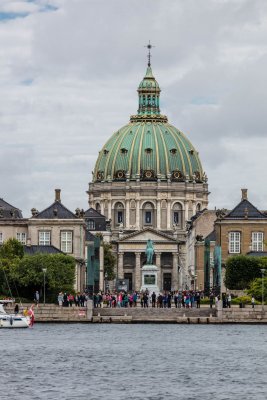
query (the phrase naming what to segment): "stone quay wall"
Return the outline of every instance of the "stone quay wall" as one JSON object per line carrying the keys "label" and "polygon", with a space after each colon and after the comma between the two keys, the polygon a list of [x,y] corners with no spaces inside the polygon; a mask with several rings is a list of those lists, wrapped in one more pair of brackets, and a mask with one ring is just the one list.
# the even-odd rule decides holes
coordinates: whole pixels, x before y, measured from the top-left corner
{"label": "stone quay wall", "polygon": [[[170,323],[195,324],[267,324],[267,306],[262,310],[262,306],[256,306],[253,310],[250,305],[243,309],[236,306],[225,309],[219,307],[210,309],[208,306],[203,306],[199,309],[195,308],[190,309],[178,308],[162,309],[149,307],[145,308],[138,307],[134,308],[112,308],[106,307],[93,309],[92,305],[92,301],[87,301],[87,307],[61,307],[50,304],[35,306],[35,321],[47,323],[142,323]],[[13,313],[14,305],[9,305],[5,308],[8,313]],[[32,306],[30,304],[24,304],[23,308]]]}

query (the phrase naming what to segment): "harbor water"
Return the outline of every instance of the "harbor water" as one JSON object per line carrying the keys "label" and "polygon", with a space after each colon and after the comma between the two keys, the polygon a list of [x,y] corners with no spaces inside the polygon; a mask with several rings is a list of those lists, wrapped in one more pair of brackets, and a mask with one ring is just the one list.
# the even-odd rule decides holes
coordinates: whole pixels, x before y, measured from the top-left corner
{"label": "harbor water", "polygon": [[254,325],[174,325],[152,324],[36,324],[33,329],[0,329],[1,356],[0,369],[0,400],[27,400],[57,400],[96,400],[100,399],[115,400],[141,399],[146,400],[176,399],[183,400],[226,400],[230,399],[255,400],[266,400],[267,396],[267,327]]}

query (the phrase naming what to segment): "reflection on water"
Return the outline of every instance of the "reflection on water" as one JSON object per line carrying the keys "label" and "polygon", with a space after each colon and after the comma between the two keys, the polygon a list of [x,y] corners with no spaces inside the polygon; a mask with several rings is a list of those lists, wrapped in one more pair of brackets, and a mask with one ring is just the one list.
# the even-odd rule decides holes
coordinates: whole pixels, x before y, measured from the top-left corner
{"label": "reflection on water", "polygon": [[267,348],[266,326],[222,325],[152,325],[66,324],[36,324],[33,329],[21,330],[0,330],[1,355],[0,370],[0,400],[53,399],[68,400],[129,399],[158,400],[162,399],[213,400],[240,399],[245,400],[266,400],[267,396],[266,386],[267,368],[266,364]]}

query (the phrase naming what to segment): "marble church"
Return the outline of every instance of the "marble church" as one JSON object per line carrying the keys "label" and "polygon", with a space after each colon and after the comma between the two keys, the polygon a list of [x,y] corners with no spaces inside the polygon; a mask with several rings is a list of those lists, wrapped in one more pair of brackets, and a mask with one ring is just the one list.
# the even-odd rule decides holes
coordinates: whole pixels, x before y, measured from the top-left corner
{"label": "marble church", "polygon": [[160,113],[160,87],[153,74],[150,61],[150,44],[149,47],[148,63],[145,75],[138,87],[138,109],[135,115],[130,116],[130,121],[111,136],[101,149],[94,168],[92,180],[88,188],[89,205],[105,216],[110,225],[110,238],[117,261],[116,275],[118,279],[129,279],[129,290],[141,290],[141,269],[146,260],[145,252],[147,240],[152,238],[154,245],[154,257],[153,262],[158,268],[158,283],[160,290],[175,290],[183,288],[188,270],[186,266],[186,226],[191,217],[208,206],[208,191],[207,176],[203,170],[197,149],[181,131],[169,123],[167,116]]}

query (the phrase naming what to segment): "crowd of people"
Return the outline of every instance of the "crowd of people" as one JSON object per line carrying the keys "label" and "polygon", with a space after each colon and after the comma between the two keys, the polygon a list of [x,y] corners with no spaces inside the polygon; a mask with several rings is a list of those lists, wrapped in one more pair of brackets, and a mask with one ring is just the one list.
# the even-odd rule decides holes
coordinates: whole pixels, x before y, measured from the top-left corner
{"label": "crowd of people", "polygon": [[70,307],[74,306],[79,307],[85,307],[88,299],[88,295],[85,293],[78,293],[74,294],[70,293],[69,294],[61,292],[60,292],[57,299],[60,307]]}
{"label": "crowd of people", "polygon": [[142,308],[148,308],[149,306],[157,308],[170,308],[173,306],[176,308],[191,308],[195,307],[200,308],[201,298],[203,298],[203,293],[194,291],[180,291],[170,292],[172,291],[157,294],[154,292],[150,293],[147,291],[128,293],[124,291],[121,292],[107,293],[98,292],[98,294],[94,294],[93,297],[94,308],[100,307],[104,307],[104,306],[113,308],[118,307],[136,307],[139,302]]}

